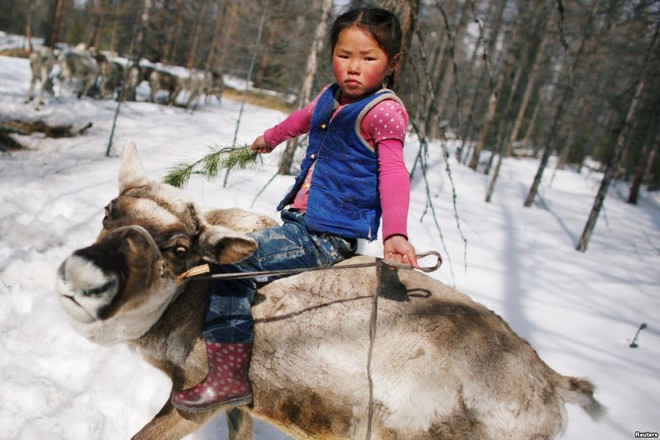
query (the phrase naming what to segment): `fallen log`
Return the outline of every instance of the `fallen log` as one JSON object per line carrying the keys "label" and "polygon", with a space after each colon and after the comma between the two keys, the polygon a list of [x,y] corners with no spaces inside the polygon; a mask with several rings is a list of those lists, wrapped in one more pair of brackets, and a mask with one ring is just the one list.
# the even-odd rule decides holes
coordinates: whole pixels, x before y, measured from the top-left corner
{"label": "fallen log", "polygon": [[90,122],[80,128],[74,128],[73,125],[50,125],[41,120],[31,121],[10,120],[8,121],[0,121],[0,129],[5,133],[15,133],[23,135],[28,135],[37,132],[45,133],[45,136],[54,138],[71,137],[83,134],[87,129],[91,128],[93,124]]}

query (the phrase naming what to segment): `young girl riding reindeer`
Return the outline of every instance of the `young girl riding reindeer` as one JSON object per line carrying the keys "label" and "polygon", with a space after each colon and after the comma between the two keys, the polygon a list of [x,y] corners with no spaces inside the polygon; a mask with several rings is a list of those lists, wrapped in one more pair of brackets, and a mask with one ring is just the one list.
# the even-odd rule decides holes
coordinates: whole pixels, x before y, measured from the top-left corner
{"label": "young girl riding reindeer", "polygon": [[[364,8],[346,12],[335,20],[329,35],[335,83],[325,87],[308,106],[293,113],[281,123],[267,130],[253,142],[250,148],[260,153],[268,153],[285,140],[309,132],[309,144],[298,176],[293,187],[280,203],[282,225],[252,233],[258,247],[254,254],[237,264],[213,267],[215,272],[240,272],[330,266],[354,255],[358,239],[376,240],[382,215],[383,254],[386,259],[418,266],[414,248],[407,239],[407,219],[410,187],[408,174],[403,159],[403,147],[409,118],[404,106],[390,87],[399,62],[402,34],[398,19],[388,11],[376,8]],[[173,396],[172,403],[177,408],[189,411],[202,411],[228,404],[238,405],[250,403],[252,395],[248,372],[254,324],[251,309],[257,286],[254,280],[211,281],[203,334],[206,344],[209,366],[208,374],[202,382]]]}

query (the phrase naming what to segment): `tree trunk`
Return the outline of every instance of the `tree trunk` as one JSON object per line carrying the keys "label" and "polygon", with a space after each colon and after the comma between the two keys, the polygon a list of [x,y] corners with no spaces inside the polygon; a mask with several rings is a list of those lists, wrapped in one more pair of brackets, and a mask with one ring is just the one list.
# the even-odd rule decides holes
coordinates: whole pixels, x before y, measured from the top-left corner
{"label": "tree trunk", "polygon": [[122,2],[118,0],[115,5],[114,10],[114,17],[112,23],[112,27],[110,41],[109,50],[114,53],[118,53],[118,41],[120,29],[122,25],[122,19],[120,15],[121,8]]}
{"label": "tree trunk", "polygon": [[580,63],[586,45],[591,36],[593,23],[598,11],[600,0],[596,0],[592,8],[590,17],[586,25],[579,47],[577,51],[572,66],[565,60],[565,66],[567,82],[554,118],[552,127],[545,142],[544,150],[539,167],[524,203],[525,208],[531,206],[538,191],[544,171],[546,167],[556,139],[558,135],[558,131],[562,117],[564,117],[564,108],[571,98],[574,92],[573,75]]}
{"label": "tree trunk", "polygon": [[[517,139],[530,101],[534,91],[538,89],[536,82],[540,71],[545,59],[545,52],[548,45],[549,37],[550,33],[546,27],[543,38],[539,48],[529,77],[527,80],[527,84],[524,92],[523,99],[518,109],[517,115],[509,139],[507,148],[505,154],[508,158],[512,153],[514,145]],[[547,24],[551,22],[551,20],[547,20]]]}
{"label": "tree trunk", "polygon": [[504,89],[505,80],[510,73],[510,70],[514,63],[514,51],[510,48],[496,86],[492,91],[489,99],[488,108],[485,121],[480,131],[479,137],[470,161],[469,167],[476,171],[479,161],[479,157],[481,152],[485,146],[489,132],[493,123],[500,97]]}
{"label": "tree trunk", "polygon": [[145,49],[146,33],[149,27],[150,19],[150,15],[152,4],[152,0],[144,0],[140,18],[140,22],[137,33],[135,41],[135,53],[137,62],[142,59]]}
{"label": "tree trunk", "polygon": [[[543,152],[540,163],[524,204],[525,207],[530,207],[532,204],[537,193],[542,180],[543,174],[546,168],[558,134],[557,131],[564,112],[564,108],[572,93],[572,86],[568,83],[565,88],[555,114],[552,126],[545,142]],[[576,57],[576,65],[578,59]]]}
{"label": "tree trunk", "polygon": [[[492,15],[494,17],[492,22],[490,39],[488,41],[484,36],[484,30],[474,10],[474,2],[470,3],[473,9],[474,21],[478,23],[480,35],[479,39],[484,42],[483,55],[482,54],[483,62],[479,71],[477,84],[474,88],[472,99],[471,110],[462,137],[465,143],[468,139],[472,139],[472,131],[475,126],[474,120],[479,109],[483,87],[483,83],[487,78],[491,95],[495,87],[492,80],[490,70],[490,55],[496,46],[496,42],[503,22],[503,17],[506,1],[500,1],[490,5],[492,7],[496,9]],[[457,156],[460,162],[463,158],[466,162],[470,155],[464,154],[464,144],[457,151]],[[478,45],[476,45],[472,57],[472,69],[477,71],[477,59]]]}
{"label": "tree trunk", "polygon": [[162,56],[162,62],[168,64],[172,64],[176,56],[178,46],[184,25],[184,11],[186,4],[184,0],[176,0],[175,8],[176,12],[175,25],[169,25],[166,41]]}
{"label": "tree trunk", "polygon": [[224,5],[227,10],[227,18],[224,22],[221,39],[225,43],[220,45],[220,51],[215,60],[215,66],[225,66],[225,59],[230,46],[227,42],[230,41],[230,36],[233,35],[238,24],[238,18],[239,6],[233,2],[228,0],[224,0],[228,3]]}
{"label": "tree trunk", "polygon": [[46,34],[46,38],[43,45],[54,48],[56,43],[59,41],[59,34],[60,32],[61,20],[62,0],[52,0],[51,5],[51,18],[50,20],[49,29]]}
{"label": "tree trunk", "polygon": [[[469,2],[465,2],[460,14],[453,38],[450,42],[449,52],[454,68],[451,75],[446,75],[445,81],[443,81],[442,88],[439,94],[440,98],[439,102],[444,105],[438,112],[433,122],[436,126],[440,121],[449,120],[457,121],[456,124],[460,126],[460,114],[462,101],[460,97],[460,91],[458,90],[459,76],[457,69],[458,62],[456,60],[457,41],[463,41],[466,33],[469,21]],[[453,89],[456,96],[456,105],[452,112],[450,112],[450,96]],[[453,83],[454,87],[451,87]]]}
{"label": "tree trunk", "polygon": [[228,0],[221,0],[220,5],[216,19],[207,58],[205,65],[205,72],[213,72],[220,73],[219,71],[216,53],[222,41],[222,32],[223,24],[227,21],[225,20],[228,4]]}
{"label": "tree trunk", "polygon": [[203,29],[203,22],[205,21],[208,7],[208,1],[202,1],[201,10],[198,15],[193,34],[191,42],[189,46],[189,54],[186,66],[189,69],[193,69],[197,67],[198,48],[200,39],[200,36]]}
{"label": "tree trunk", "polygon": [[420,0],[385,0],[382,4],[383,8],[391,10],[397,15],[400,21],[402,29],[402,41],[399,66],[397,70],[397,74],[394,79],[394,85],[391,87],[396,90],[400,81],[401,74],[404,70],[409,57],[409,53],[416,22],[420,7]]}
{"label": "tree trunk", "polygon": [[31,22],[32,12],[33,8],[31,7],[26,19],[25,32],[29,52],[32,53],[33,51],[32,38],[32,34],[31,29],[32,27]]}
{"label": "tree trunk", "polygon": [[[639,190],[643,181],[645,173],[646,168],[646,162],[650,158],[646,156],[652,156],[649,153],[650,148],[650,144],[646,142],[643,147],[636,165],[635,169],[635,173],[628,198],[627,203],[631,204],[636,205],[638,201]],[[657,144],[654,144],[654,150]]]}
{"label": "tree trunk", "polygon": [[588,219],[576,249],[581,252],[586,252],[587,247],[594,229],[610,185],[617,170],[621,159],[627,146],[626,142],[634,116],[642,98],[648,72],[655,56],[655,50],[658,39],[658,32],[660,25],[660,20],[656,25],[655,33],[648,54],[641,72],[635,94],[632,99],[627,113],[623,122],[623,126],[617,138],[614,157],[607,167]]}
{"label": "tree trunk", "polygon": [[104,0],[100,0],[97,7],[96,20],[92,30],[88,42],[88,47],[92,47],[96,48],[97,52],[100,50],[99,43],[100,45],[101,30],[103,25],[105,13],[105,5]]}
{"label": "tree trunk", "polygon": [[[298,99],[298,109],[305,107],[311,100],[314,78],[317,72],[318,56],[322,52],[326,36],[330,14],[334,4],[334,0],[323,0],[322,7],[321,18],[317,27],[309,55],[307,60],[305,74]],[[278,174],[282,175],[286,175],[290,174],[295,152],[298,146],[298,138],[293,138],[288,141],[281,158],[279,167]]]}

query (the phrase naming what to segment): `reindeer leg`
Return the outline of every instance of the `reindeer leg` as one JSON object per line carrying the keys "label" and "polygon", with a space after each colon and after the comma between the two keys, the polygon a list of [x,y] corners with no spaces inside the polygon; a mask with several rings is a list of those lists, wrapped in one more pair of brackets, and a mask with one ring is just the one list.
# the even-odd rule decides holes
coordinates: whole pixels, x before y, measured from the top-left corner
{"label": "reindeer leg", "polygon": [[253,440],[253,421],[251,416],[248,412],[241,408],[235,407],[237,408],[231,408],[226,411],[227,424],[229,437],[229,440]]}
{"label": "reindeer leg", "polygon": [[181,87],[177,85],[170,93],[168,103],[168,105],[172,106],[176,106],[176,101],[181,91]]}
{"label": "reindeer leg", "polygon": [[216,411],[201,412],[195,413],[177,410],[173,407],[168,399],[166,403],[156,416],[136,434],[131,438],[134,440],[151,440],[155,439],[164,440],[178,440],[197,430],[218,412]]}
{"label": "reindeer leg", "polygon": [[47,86],[48,82],[48,75],[49,73],[44,66],[41,69],[41,81],[38,101],[35,107],[35,110],[39,110],[40,106],[44,105],[44,91]]}
{"label": "reindeer leg", "polygon": [[29,86],[28,94],[24,102],[26,104],[33,100],[34,98],[34,93],[36,81],[36,78],[33,77],[30,83],[30,88]]}

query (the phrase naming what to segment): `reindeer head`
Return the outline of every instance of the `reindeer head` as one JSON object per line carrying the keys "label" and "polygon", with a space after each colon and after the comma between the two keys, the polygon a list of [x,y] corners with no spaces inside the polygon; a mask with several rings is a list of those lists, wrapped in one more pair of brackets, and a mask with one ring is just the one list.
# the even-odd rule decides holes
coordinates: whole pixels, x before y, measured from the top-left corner
{"label": "reindeer head", "polygon": [[129,142],[124,146],[119,173],[119,195],[106,206],[102,229],[95,243],[88,247],[77,250],[63,262],[58,270],[56,288],[61,304],[77,331],[94,342],[107,345],[139,338],[156,323],[167,306],[182,288],[178,276],[202,260],[224,264],[238,262],[253,253],[257,245],[252,238],[221,226],[207,223],[199,211],[180,189],[148,179],[133,142]]}

